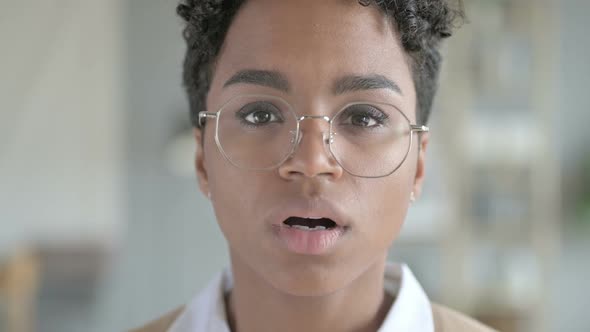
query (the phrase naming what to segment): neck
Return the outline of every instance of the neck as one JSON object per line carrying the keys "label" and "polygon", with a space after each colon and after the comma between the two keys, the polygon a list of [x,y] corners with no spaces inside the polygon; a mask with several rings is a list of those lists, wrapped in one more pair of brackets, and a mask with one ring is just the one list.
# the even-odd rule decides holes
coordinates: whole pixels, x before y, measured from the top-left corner
{"label": "neck", "polygon": [[226,308],[229,323],[232,332],[259,332],[274,331],[292,332],[309,331],[349,331],[362,332],[377,331],[384,319],[393,301],[392,297],[384,291],[384,279],[385,260],[379,261],[371,266],[357,278],[344,288],[328,295],[318,296],[295,296],[278,290],[264,280],[254,271],[237,260],[232,259],[232,269],[234,280],[234,285],[233,289],[226,299]]}

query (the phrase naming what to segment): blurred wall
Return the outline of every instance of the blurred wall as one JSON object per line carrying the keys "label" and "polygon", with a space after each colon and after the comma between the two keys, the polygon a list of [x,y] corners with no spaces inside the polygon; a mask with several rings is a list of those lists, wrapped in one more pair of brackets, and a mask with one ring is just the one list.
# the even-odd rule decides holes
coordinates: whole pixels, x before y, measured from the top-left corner
{"label": "blurred wall", "polygon": [[[112,279],[105,284],[104,296],[99,306],[103,309],[96,323],[110,325],[98,327],[98,331],[116,331],[144,323],[186,302],[217,272],[228,262],[225,245],[208,202],[198,190],[195,175],[177,175],[170,163],[170,146],[175,135],[190,128],[187,103],[181,84],[181,74],[184,49],[180,20],[175,13],[176,1],[159,1],[129,0],[124,2],[124,42],[126,49],[122,84],[125,92],[124,123],[125,174],[126,228],[122,249]],[[191,169],[192,161],[190,155],[185,164]]]}
{"label": "blurred wall", "polygon": [[[590,155],[590,132],[588,128],[590,121],[590,98],[588,98],[588,88],[590,80],[590,39],[588,35],[589,24],[587,15],[590,11],[590,1],[582,0],[562,0],[560,18],[561,27],[560,36],[560,44],[555,46],[561,49],[560,73],[561,77],[560,86],[560,109],[556,114],[561,138],[560,149],[562,167],[564,212],[564,235],[562,241],[562,252],[559,259],[559,270],[555,272],[557,276],[550,288],[553,299],[551,304],[552,314],[552,331],[562,331],[581,332],[590,330],[590,322],[587,317],[587,310],[590,306],[590,290],[586,286],[587,280],[590,280],[590,264],[587,257],[590,250],[590,233],[576,227],[568,218],[572,218],[572,203],[577,199],[580,174],[584,171],[579,164]],[[576,222],[590,225],[589,220]]]}
{"label": "blurred wall", "polygon": [[0,254],[31,242],[78,241],[82,239],[95,239],[99,241],[111,241],[121,231],[123,206],[120,185],[123,165],[121,143],[122,139],[121,86],[120,2],[114,0],[96,1],[23,0],[19,1],[3,1],[0,10],[0,39],[2,43],[0,58],[0,219],[2,223],[0,234]]}
{"label": "blurred wall", "polygon": [[590,1],[584,0],[562,0],[560,18],[561,29],[560,34],[560,44],[554,46],[561,49],[560,71],[561,75],[561,91],[556,91],[560,96],[560,108],[556,121],[560,124],[559,128],[562,139],[561,144],[561,158],[565,175],[576,166],[584,155],[590,154],[590,132],[587,127],[590,122],[590,98],[587,97],[590,74],[590,38],[588,34],[589,25],[587,15],[590,10]]}

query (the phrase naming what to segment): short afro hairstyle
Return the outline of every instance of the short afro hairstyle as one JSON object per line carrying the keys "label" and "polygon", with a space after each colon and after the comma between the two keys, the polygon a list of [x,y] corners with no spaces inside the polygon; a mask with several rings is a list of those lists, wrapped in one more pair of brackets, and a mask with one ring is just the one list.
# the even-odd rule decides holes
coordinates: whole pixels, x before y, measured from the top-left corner
{"label": "short afro hairstyle", "polygon": [[[442,40],[451,36],[453,28],[463,22],[464,16],[462,0],[457,0],[454,7],[448,0],[352,0],[363,6],[376,5],[393,21],[399,32],[402,45],[411,62],[411,68],[417,99],[417,123],[427,124],[438,85],[438,80],[442,59],[439,48]],[[232,20],[245,0],[183,0],[177,7],[177,13],[186,23],[183,33],[187,46],[183,70],[183,81],[189,100],[191,121],[194,128],[199,126],[198,114],[206,109],[206,98],[210,87],[215,63]]]}

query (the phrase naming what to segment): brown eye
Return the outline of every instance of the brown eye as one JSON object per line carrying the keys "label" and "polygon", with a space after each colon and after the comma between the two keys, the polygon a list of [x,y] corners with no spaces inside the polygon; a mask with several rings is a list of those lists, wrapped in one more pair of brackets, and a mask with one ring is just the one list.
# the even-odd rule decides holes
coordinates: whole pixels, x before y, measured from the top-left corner
{"label": "brown eye", "polygon": [[254,102],[256,103],[249,104],[245,106],[240,109],[237,114],[239,118],[241,118],[244,123],[250,125],[263,125],[275,122],[281,122],[282,119],[281,112],[278,108],[271,104],[266,102]]}
{"label": "brown eye", "polygon": [[[267,112],[263,111],[256,111],[246,118],[246,119],[258,124],[266,123],[270,121],[271,119],[271,114]],[[249,119],[251,118],[252,120]]]}
{"label": "brown eye", "polygon": [[356,126],[365,126],[365,127],[374,125],[375,124],[375,120],[370,117],[370,116],[362,114],[358,114],[351,116],[351,123]]}
{"label": "brown eye", "polygon": [[349,125],[360,128],[374,128],[383,125],[386,121],[388,117],[386,114],[377,108],[371,105],[366,105],[360,104],[351,106],[345,110],[343,112],[340,116],[342,126],[343,125]]}

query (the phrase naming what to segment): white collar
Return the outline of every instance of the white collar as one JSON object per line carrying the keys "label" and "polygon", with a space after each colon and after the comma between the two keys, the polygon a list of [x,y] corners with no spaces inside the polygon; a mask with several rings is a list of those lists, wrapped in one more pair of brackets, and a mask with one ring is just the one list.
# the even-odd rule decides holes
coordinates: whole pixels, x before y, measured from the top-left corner
{"label": "white collar", "polygon": [[[406,264],[387,263],[385,271],[385,288],[391,295],[395,296],[395,300],[378,332],[406,331],[421,332],[434,332],[434,326],[430,302],[422,288]],[[233,287],[232,275],[229,267],[215,277],[211,283],[194,298],[174,322],[167,332],[230,332],[226,319],[224,294]]]}

